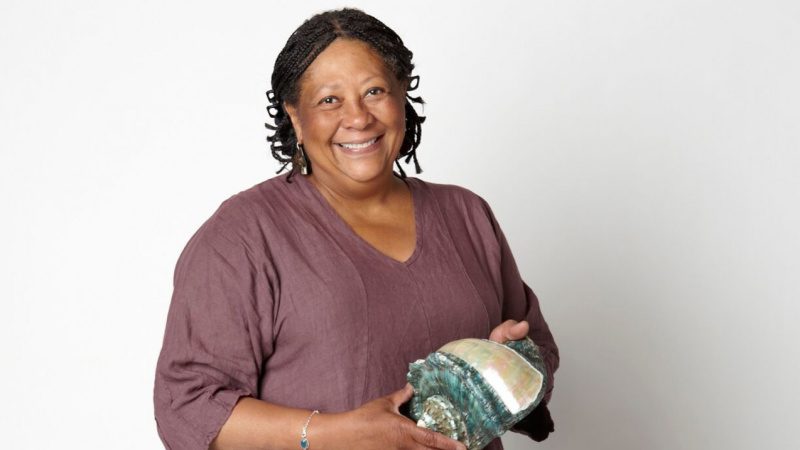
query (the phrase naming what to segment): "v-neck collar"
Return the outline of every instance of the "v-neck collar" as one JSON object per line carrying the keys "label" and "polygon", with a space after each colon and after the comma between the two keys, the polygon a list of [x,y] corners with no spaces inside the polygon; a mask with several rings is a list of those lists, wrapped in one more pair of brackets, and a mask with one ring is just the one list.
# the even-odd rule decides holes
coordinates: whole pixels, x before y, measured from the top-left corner
{"label": "v-neck collar", "polygon": [[422,196],[418,184],[420,180],[410,177],[403,179],[411,194],[415,227],[415,244],[413,252],[404,262],[387,255],[376,248],[357,233],[339,214],[310,180],[305,175],[297,174],[292,177],[318,201],[325,214],[330,218],[329,223],[336,227],[343,234],[347,236],[358,245],[366,248],[369,253],[378,258],[402,266],[410,266],[418,257],[422,249],[424,213],[422,215]]}

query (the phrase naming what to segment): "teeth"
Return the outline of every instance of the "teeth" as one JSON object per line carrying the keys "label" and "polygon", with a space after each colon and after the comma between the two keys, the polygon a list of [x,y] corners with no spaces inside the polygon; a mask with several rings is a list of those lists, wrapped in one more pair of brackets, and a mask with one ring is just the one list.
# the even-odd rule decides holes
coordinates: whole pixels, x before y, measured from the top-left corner
{"label": "teeth", "polygon": [[377,138],[374,138],[366,142],[358,144],[354,144],[340,143],[339,145],[348,149],[355,150],[362,149],[367,147],[371,145],[375,142],[376,142]]}

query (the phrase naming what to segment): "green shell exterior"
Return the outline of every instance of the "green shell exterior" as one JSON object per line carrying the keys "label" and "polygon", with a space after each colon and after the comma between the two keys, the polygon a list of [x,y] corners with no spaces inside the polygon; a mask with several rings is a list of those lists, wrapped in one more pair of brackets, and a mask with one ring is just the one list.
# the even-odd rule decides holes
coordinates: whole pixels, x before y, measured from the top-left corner
{"label": "green shell exterior", "polygon": [[477,450],[483,448],[529,414],[543,398],[546,388],[545,365],[538,348],[529,338],[511,342],[504,344],[520,356],[520,364],[529,364],[541,374],[541,386],[534,400],[528,405],[514,414],[506,406],[500,396],[476,368],[476,361],[466,361],[455,355],[442,351],[433,352],[425,359],[410,364],[407,379],[416,391],[410,402],[410,415],[422,425],[442,433],[465,444],[469,450]]}

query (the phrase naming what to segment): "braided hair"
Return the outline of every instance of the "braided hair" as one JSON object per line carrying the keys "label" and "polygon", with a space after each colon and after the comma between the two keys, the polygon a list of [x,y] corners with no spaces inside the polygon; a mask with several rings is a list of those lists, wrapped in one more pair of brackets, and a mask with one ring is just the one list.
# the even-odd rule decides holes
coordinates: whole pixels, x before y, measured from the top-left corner
{"label": "braided hair", "polygon": [[[265,123],[266,128],[274,132],[267,137],[273,157],[283,164],[277,173],[281,172],[291,163],[290,179],[297,170],[300,156],[297,150],[297,138],[289,117],[283,106],[284,102],[291,105],[298,101],[301,77],[315,58],[337,38],[358,39],[370,45],[382,58],[387,67],[398,80],[407,82],[407,92],[415,90],[419,83],[419,77],[411,75],[413,69],[412,52],[406,48],[399,36],[379,20],[357,9],[346,8],[323,12],[308,19],[291,35],[276,60],[271,79],[272,90],[266,91],[269,104],[267,111],[275,125]],[[412,103],[424,104],[423,98],[406,95],[405,110],[406,121],[404,138],[395,163],[402,178],[407,177],[399,162],[404,157],[406,163],[413,160],[417,174],[422,171],[416,156],[416,150],[421,140],[421,125],[426,118],[416,112]]]}

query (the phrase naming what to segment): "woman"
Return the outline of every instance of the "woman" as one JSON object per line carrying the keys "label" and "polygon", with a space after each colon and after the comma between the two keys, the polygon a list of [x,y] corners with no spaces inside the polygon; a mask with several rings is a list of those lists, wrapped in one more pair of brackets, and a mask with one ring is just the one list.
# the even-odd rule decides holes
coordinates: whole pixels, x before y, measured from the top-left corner
{"label": "woman", "polygon": [[[159,434],[170,449],[297,449],[301,443],[314,449],[386,449],[409,448],[464,449],[458,442],[417,426],[398,411],[414,392],[404,381],[408,364],[454,339],[485,336],[500,342],[529,335],[542,349],[551,378],[558,365],[558,351],[532,292],[521,280],[506,242],[486,202],[467,190],[404,177],[398,159],[416,159],[422,120],[413,109],[408,91],[413,90],[411,53],[392,30],[362,11],[348,9],[315,15],[294,32],[276,61],[272,79],[270,115],[275,119],[272,150],[278,160],[293,165],[289,174],[268,180],[228,199],[189,241],[176,266],[175,286],[155,382],[155,408]],[[551,426],[545,405],[551,394],[548,390],[544,401],[519,429],[543,440]],[[497,439],[488,448],[503,448]]]}

